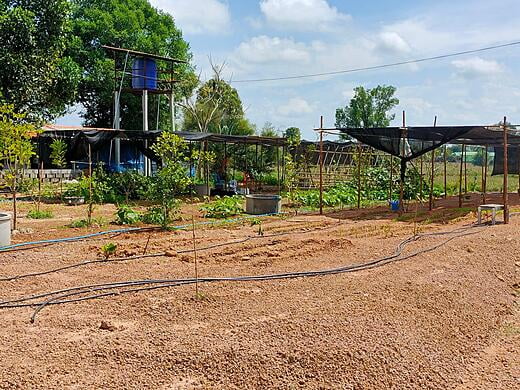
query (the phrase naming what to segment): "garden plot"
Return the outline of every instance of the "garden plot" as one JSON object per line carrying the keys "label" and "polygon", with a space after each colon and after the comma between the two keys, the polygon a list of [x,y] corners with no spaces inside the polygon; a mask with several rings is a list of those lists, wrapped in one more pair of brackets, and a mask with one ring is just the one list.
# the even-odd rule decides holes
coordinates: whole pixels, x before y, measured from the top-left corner
{"label": "garden plot", "polygon": [[[510,224],[466,230],[475,217],[457,215],[455,220],[397,221],[395,215],[382,208],[362,211],[346,210],[324,216],[306,215],[261,218],[211,226],[198,225],[195,230],[199,278],[250,276],[330,269],[357,264],[393,254],[397,245],[416,232],[464,231],[469,235],[426,236],[409,244],[402,252],[403,257],[430,248],[437,248],[409,258],[357,272],[271,281],[200,283],[198,296],[193,284],[113,296],[43,308],[32,325],[29,320],[35,308],[4,309],[0,310],[0,388],[82,388],[294,388],[458,388],[513,389],[518,384],[519,348],[518,285],[520,242],[517,234],[520,218],[513,217]],[[109,259],[149,254],[155,257],[93,263],[43,275],[1,282],[2,301],[82,285],[153,279],[185,279],[195,277],[193,232],[189,229],[174,231],[155,230],[98,237],[86,240],[0,254],[0,277],[43,271],[103,258],[102,247],[108,243],[118,244]],[[19,241],[79,235],[96,229],[65,229],[66,219],[77,219],[83,208],[53,206],[53,220],[20,220],[20,224],[33,230],[14,237]],[[201,220],[200,205],[183,205],[183,224],[191,224],[190,214]],[[109,220],[115,211],[114,206],[98,206],[96,216]]]}

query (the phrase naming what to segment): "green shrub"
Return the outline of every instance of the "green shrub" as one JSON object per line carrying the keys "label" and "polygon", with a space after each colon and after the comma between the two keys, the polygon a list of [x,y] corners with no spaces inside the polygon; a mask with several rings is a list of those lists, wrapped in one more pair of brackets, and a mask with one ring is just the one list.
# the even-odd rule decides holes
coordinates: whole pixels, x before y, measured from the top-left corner
{"label": "green shrub", "polygon": [[84,228],[94,226],[101,227],[107,225],[107,221],[104,218],[100,217],[98,218],[92,218],[90,225],[87,219],[74,220],[68,225],[68,227],[73,228]]}
{"label": "green shrub", "polygon": [[27,214],[27,218],[34,219],[46,219],[53,218],[53,213],[50,211],[39,210],[33,209],[34,210],[30,210]]}
{"label": "green shrub", "polygon": [[199,209],[204,212],[204,217],[211,218],[225,218],[236,215],[240,214],[244,211],[243,206],[244,196],[225,196],[221,198],[217,197],[216,196],[214,201],[204,205]]}
{"label": "green shrub", "polygon": [[118,206],[116,213],[116,223],[120,225],[133,225],[138,223],[142,220],[140,214],[133,210],[130,206],[124,204]]}
{"label": "green shrub", "polygon": [[101,251],[105,260],[108,260],[110,256],[116,253],[118,245],[111,242],[109,242],[101,247]]}

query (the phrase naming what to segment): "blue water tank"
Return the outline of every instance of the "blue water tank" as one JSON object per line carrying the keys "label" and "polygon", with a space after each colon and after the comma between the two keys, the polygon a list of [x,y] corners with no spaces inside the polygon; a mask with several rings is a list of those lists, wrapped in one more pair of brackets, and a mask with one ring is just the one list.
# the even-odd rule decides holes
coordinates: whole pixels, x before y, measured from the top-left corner
{"label": "blue water tank", "polygon": [[132,88],[138,90],[153,90],[157,89],[157,65],[155,59],[145,58],[138,58],[134,60],[132,67]]}

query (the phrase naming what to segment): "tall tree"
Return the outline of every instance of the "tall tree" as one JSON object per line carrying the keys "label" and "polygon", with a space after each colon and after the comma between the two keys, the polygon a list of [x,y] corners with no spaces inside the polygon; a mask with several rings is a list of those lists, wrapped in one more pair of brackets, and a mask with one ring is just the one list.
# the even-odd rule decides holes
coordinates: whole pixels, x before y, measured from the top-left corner
{"label": "tall tree", "polygon": [[[100,46],[105,45],[131,49],[175,58],[186,61],[191,59],[189,44],[182,38],[182,33],[176,26],[172,16],[151,6],[148,0],[71,0],[73,7],[73,33],[76,38],[69,47],[70,53],[83,70],[83,77],[80,84],[78,102],[83,105],[85,123],[91,126],[112,127],[114,79],[114,57]],[[140,97],[124,93],[121,98],[122,128],[129,129],[142,129]],[[159,127],[164,128],[169,118],[167,114],[168,106],[166,99],[157,96],[150,99],[150,124],[157,123],[157,106],[159,106]],[[190,65],[178,64],[175,68],[176,79],[183,80],[190,77],[192,71]],[[119,65],[124,66],[125,58],[118,58]],[[127,63],[127,71],[131,68],[131,64]],[[126,83],[130,82],[130,77],[126,76]],[[177,88],[180,95],[183,88]]]}
{"label": "tall tree", "polygon": [[354,96],[350,101],[348,105],[343,108],[336,109],[336,127],[355,127],[362,128],[385,127],[389,126],[391,121],[395,118],[395,114],[389,114],[389,111],[399,104],[399,100],[393,96],[397,89],[393,86],[379,85],[372,89],[366,89],[362,86],[354,88]]}
{"label": "tall tree", "polygon": [[285,130],[284,135],[287,138],[289,145],[294,146],[298,146],[301,142],[301,131],[299,128],[295,127],[290,127]]}
{"label": "tall tree", "polygon": [[13,229],[17,229],[17,194],[21,180],[23,179],[23,173],[31,158],[35,153],[31,139],[37,135],[38,131],[37,127],[29,121],[27,121],[26,114],[15,113],[13,105],[0,105],[0,166],[4,171],[3,179],[6,185],[9,189],[12,195],[13,205]]}
{"label": "tall tree", "polygon": [[208,132],[223,134],[244,135],[252,135],[254,132],[254,127],[245,118],[243,106],[237,90],[221,78],[224,65],[216,65],[212,64],[213,74],[212,78],[205,82],[198,81],[198,86],[195,97],[186,97],[181,104],[184,109],[184,128],[191,131]]}
{"label": "tall tree", "polygon": [[64,113],[67,106],[73,101],[80,76],[80,70],[71,58],[63,55],[69,36],[69,22],[70,8],[67,0],[1,0],[0,5],[0,93],[5,101],[13,106],[15,111],[29,114],[28,119],[52,119]]}

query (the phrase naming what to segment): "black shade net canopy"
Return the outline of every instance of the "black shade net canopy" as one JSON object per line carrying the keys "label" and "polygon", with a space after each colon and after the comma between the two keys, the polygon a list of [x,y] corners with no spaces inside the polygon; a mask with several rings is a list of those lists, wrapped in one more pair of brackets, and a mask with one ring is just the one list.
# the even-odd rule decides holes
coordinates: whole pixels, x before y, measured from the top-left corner
{"label": "black shade net canopy", "polygon": [[[388,153],[401,159],[401,177],[404,178],[407,162],[442,146],[446,144],[456,144],[495,147],[495,156],[503,148],[504,132],[502,126],[432,126],[410,127],[362,128],[339,128],[335,130],[354,138],[362,143]],[[517,151],[520,142],[520,131],[514,127],[508,126],[508,145],[514,146]],[[509,173],[518,173],[520,166],[517,155],[512,153],[508,159],[512,169]],[[503,173],[503,161],[495,160],[493,174]]]}
{"label": "black shade net canopy", "polygon": [[[431,127],[398,127],[376,128],[338,128],[340,132],[358,140],[363,143],[390,154],[405,161],[409,161],[433,150],[445,144],[457,144],[496,147],[503,147],[503,129],[498,126],[433,126]],[[520,145],[520,130],[508,128],[508,145]]]}
{"label": "black shade net canopy", "polygon": [[[88,157],[89,145],[91,152],[95,152],[108,145],[115,139],[125,140],[134,146],[147,157],[154,160],[158,160],[150,147],[163,132],[162,130],[149,131],[133,130],[131,131],[127,130],[76,128],[65,129],[61,128],[53,128],[48,125],[38,137],[44,138],[68,138],[70,142],[66,158],[69,160],[79,160]],[[189,142],[204,142],[271,146],[275,146],[282,147],[287,145],[287,138],[237,135],[179,131],[174,133]]]}

